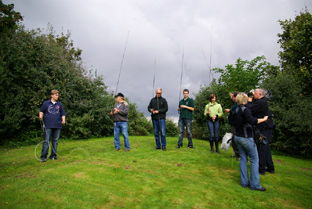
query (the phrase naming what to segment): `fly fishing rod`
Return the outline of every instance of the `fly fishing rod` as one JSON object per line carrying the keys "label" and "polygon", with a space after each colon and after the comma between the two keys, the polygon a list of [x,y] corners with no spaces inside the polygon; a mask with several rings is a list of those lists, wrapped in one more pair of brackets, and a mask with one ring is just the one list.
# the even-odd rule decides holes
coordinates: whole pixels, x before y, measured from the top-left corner
{"label": "fly fishing rod", "polygon": [[123,53],[120,67],[118,78],[116,87],[115,94],[117,94],[118,87],[121,73],[124,59],[127,46],[128,42],[129,35],[130,31],[128,31],[126,42]]}
{"label": "fly fishing rod", "polygon": [[154,96],[155,91],[154,93],[155,86],[155,84],[156,76],[155,78],[156,68],[156,58],[155,56],[154,67],[154,71],[153,84],[153,92],[152,96]]}
{"label": "fly fishing rod", "polygon": [[[184,63],[184,48],[183,46],[182,59],[181,73],[180,80],[180,84],[179,99],[178,106],[180,109],[180,104],[179,106],[181,98],[182,84],[183,77]],[[179,113],[181,112],[179,111],[178,111]]]}

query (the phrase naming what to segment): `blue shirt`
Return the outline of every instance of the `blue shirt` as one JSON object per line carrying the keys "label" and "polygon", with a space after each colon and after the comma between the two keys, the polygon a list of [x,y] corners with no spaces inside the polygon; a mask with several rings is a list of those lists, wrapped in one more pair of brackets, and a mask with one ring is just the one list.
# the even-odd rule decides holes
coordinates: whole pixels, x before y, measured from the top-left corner
{"label": "blue shirt", "polygon": [[51,100],[48,100],[43,103],[41,108],[40,111],[44,113],[44,119],[45,127],[48,128],[57,128],[61,129],[62,127],[62,116],[65,116],[65,112],[62,104],[59,102],[57,101],[54,105]]}

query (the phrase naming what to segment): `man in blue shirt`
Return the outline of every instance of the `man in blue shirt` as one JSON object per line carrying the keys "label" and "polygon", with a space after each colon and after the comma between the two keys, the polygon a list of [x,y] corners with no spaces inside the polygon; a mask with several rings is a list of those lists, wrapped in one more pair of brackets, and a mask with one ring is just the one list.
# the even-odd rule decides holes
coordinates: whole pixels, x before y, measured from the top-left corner
{"label": "man in blue shirt", "polygon": [[40,110],[39,115],[40,120],[44,119],[44,128],[45,130],[44,135],[44,139],[41,156],[41,162],[46,162],[47,157],[49,149],[50,140],[52,137],[52,147],[51,152],[50,159],[55,160],[57,159],[57,148],[58,140],[62,126],[62,124],[65,124],[65,112],[63,106],[60,102],[58,102],[59,95],[59,91],[57,90],[52,90],[50,96],[51,94],[51,99],[44,102]]}

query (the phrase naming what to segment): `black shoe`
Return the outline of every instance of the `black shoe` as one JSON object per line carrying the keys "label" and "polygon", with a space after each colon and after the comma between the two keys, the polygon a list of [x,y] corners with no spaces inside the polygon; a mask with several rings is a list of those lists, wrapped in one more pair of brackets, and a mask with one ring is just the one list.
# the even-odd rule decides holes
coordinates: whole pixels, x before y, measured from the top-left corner
{"label": "black shoe", "polygon": [[262,187],[258,189],[255,190],[260,191],[266,191],[266,188]]}
{"label": "black shoe", "polygon": [[271,174],[275,174],[275,171],[271,171],[267,169],[264,171],[271,173]]}
{"label": "black shoe", "polygon": [[175,148],[180,148],[184,145],[179,145]]}
{"label": "black shoe", "polygon": [[55,157],[50,157],[51,160],[57,160],[57,158]]}
{"label": "black shoe", "polygon": [[265,175],[265,172],[259,172],[260,175]]}
{"label": "black shoe", "polygon": [[187,147],[195,149],[195,147],[194,147],[191,145]]}
{"label": "black shoe", "polygon": [[165,151],[166,151],[166,147],[162,147],[162,150]]}
{"label": "black shoe", "polygon": [[162,149],[160,147],[155,147],[154,150]]}
{"label": "black shoe", "polygon": [[46,158],[42,158],[41,161],[42,162],[46,162]]}

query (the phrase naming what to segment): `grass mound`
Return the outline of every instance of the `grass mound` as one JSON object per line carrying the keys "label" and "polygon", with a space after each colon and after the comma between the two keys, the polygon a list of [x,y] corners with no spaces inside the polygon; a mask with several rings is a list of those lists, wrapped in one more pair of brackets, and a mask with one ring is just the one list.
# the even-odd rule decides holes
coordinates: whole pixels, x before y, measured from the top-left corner
{"label": "grass mound", "polygon": [[240,187],[239,161],[230,157],[233,153],[232,149],[226,152],[221,150],[221,154],[210,153],[209,143],[206,141],[193,139],[196,150],[185,147],[176,149],[178,138],[167,137],[167,151],[153,150],[155,146],[154,137],[149,137],[130,137],[131,152],[115,151],[112,137],[75,141],[59,141],[58,150],[58,161],[49,160],[45,163],[38,162],[36,155],[39,160],[42,145],[22,147],[17,149],[0,149],[0,208],[156,208],[311,208],[312,202],[312,161],[274,155],[273,159],[276,169],[276,175],[268,173],[264,176],[260,176],[260,184],[268,189],[265,193]]}

